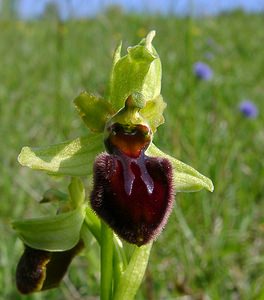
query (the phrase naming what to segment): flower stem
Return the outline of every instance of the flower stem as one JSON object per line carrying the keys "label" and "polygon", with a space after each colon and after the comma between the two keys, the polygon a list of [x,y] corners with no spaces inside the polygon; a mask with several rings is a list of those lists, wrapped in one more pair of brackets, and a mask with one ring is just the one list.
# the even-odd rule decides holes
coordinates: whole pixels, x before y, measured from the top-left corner
{"label": "flower stem", "polygon": [[101,295],[101,300],[108,300],[112,299],[112,281],[113,261],[113,233],[111,229],[102,221],[101,222]]}

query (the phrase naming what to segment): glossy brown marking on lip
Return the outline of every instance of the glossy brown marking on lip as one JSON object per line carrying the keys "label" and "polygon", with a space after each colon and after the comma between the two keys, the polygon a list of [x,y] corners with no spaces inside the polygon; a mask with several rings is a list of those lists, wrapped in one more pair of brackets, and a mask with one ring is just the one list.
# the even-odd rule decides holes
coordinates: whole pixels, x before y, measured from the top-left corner
{"label": "glossy brown marking on lip", "polygon": [[122,152],[127,156],[134,158],[136,158],[140,155],[141,151],[147,148],[151,140],[151,131],[147,126],[139,124],[137,125],[123,125],[119,123],[114,123],[106,130],[109,132],[109,136],[105,141],[106,148],[109,153],[114,154],[118,152]]}

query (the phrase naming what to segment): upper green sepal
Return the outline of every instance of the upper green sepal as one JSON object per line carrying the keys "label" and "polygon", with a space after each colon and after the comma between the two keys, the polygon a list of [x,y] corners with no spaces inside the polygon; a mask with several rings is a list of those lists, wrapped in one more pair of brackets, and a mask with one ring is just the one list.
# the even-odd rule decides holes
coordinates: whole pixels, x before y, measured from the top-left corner
{"label": "upper green sepal", "polygon": [[200,173],[196,170],[190,166],[168,155],[163,152],[152,143],[149,147],[147,151],[147,155],[166,158],[170,161],[173,171],[173,179],[174,187],[176,192],[195,192],[200,190],[204,188],[212,192],[214,188],[212,181],[208,178]]}
{"label": "upper green sepal", "polygon": [[82,92],[79,96],[74,99],[74,102],[80,116],[86,125],[91,131],[98,132],[103,132],[105,124],[107,120],[113,113],[110,103],[103,99],[94,95],[89,94],[86,92]]}
{"label": "upper green sepal", "polygon": [[152,40],[155,36],[155,32],[151,31],[146,38],[142,40],[139,44],[133,47],[129,47],[127,55],[121,57],[121,43],[118,47],[114,55],[112,73],[110,79],[109,99],[115,110],[121,109],[124,105],[126,98],[135,92],[141,93],[147,101],[155,98],[160,94],[161,82],[161,63],[159,57],[152,44]]}

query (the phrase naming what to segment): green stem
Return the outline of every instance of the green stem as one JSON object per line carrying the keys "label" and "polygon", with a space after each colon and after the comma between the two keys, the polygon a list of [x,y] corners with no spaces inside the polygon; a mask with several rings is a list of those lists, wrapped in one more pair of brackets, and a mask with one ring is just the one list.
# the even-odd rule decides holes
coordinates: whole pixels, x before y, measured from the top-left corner
{"label": "green stem", "polygon": [[124,248],[122,243],[117,236],[114,239],[114,249],[113,266],[114,270],[113,277],[114,282],[113,287],[113,292],[115,293],[117,288],[119,287],[119,282],[122,275],[127,266],[127,260]]}
{"label": "green stem", "polygon": [[92,211],[90,207],[89,207],[86,209],[85,224],[88,228],[92,234],[96,239],[99,245],[100,245],[101,241],[101,226],[100,221],[93,211]]}
{"label": "green stem", "polygon": [[[114,236],[113,259],[113,269],[114,267],[113,274],[113,288],[115,289],[117,288],[119,284],[119,280],[127,265],[127,260],[125,252],[123,246],[122,242],[120,241],[118,237]],[[82,239],[86,242],[86,246],[89,247],[90,240],[89,236],[89,232],[95,237],[100,247],[101,247],[101,223],[97,216],[94,213],[90,208],[86,208],[86,215],[84,225],[82,229]]]}
{"label": "green stem", "polygon": [[113,263],[113,233],[111,229],[102,221],[101,222],[101,296],[100,300],[108,300],[112,299],[112,283]]}
{"label": "green stem", "polygon": [[148,244],[140,247],[135,247],[134,251],[127,267],[125,271],[119,281],[119,286],[115,289],[114,300],[133,300],[141,283],[147,266],[152,245],[152,243]]}

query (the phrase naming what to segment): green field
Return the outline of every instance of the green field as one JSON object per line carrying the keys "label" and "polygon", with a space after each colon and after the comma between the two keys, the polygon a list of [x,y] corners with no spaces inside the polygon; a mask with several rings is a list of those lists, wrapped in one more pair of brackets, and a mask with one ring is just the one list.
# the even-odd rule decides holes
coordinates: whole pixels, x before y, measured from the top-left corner
{"label": "green field", "polygon": [[[54,187],[66,190],[69,179],[65,178],[61,180],[21,167],[16,160],[23,145],[42,146],[59,142],[85,134],[87,130],[74,108],[72,101],[81,91],[85,90],[103,95],[109,76],[113,51],[117,43],[122,39],[124,47],[135,44],[151,30],[155,29],[157,33],[153,43],[159,53],[163,66],[162,94],[168,105],[165,113],[166,123],[159,128],[154,140],[161,149],[194,167],[213,180],[216,190],[212,193],[205,191],[187,194],[177,194],[175,208],[163,233],[154,244],[145,280],[136,299],[178,299],[187,294],[192,299],[246,299],[264,299],[264,188],[264,117],[264,54],[263,50],[264,32],[264,15],[247,15],[237,12],[212,18],[188,19],[171,17],[126,15],[117,10],[113,10],[99,16],[95,19],[71,21],[61,24],[55,20],[21,21],[0,21],[0,104],[1,168],[0,187],[1,195],[0,218],[0,300],[23,299],[70,299],[98,299],[99,289],[99,253],[96,247],[85,251],[72,265],[70,271],[60,288],[30,296],[20,296],[16,290],[14,277],[16,264],[24,247],[9,225],[12,219],[34,216],[48,211],[45,205],[40,209],[37,203],[48,188]],[[196,61],[203,61],[209,64],[215,73],[212,81],[199,81],[193,76],[192,67]],[[259,114],[256,119],[245,118],[237,108],[243,99],[250,99],[258,106]]]}

